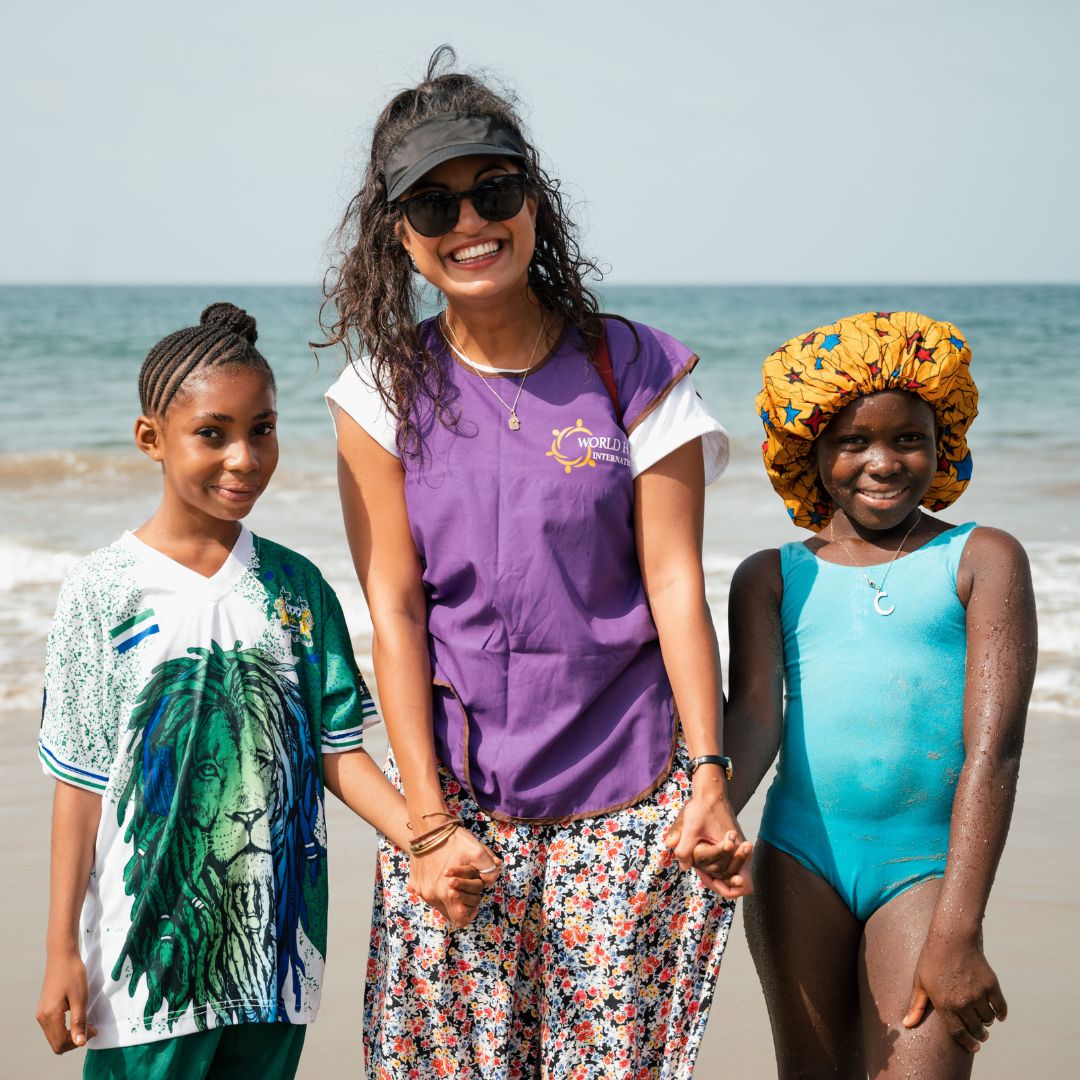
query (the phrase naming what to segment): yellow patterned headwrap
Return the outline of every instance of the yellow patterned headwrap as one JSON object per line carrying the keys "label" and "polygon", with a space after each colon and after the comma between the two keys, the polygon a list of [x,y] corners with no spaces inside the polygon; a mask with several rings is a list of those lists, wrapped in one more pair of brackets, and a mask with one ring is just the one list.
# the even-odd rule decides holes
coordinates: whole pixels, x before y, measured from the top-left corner
{"label": "yellow patterned headwrap", "polygon": [[762,450],[768,476],[796,524],[817,532],[828,523],[835,507],[819,482],[812,443],[837,412],[855,399],[884,390],[905,390],[916,394],[934,408],[938,431],[938,471],[922,503],[934,512],[948,506],[962,494],[972,475],[972,460],[965,435],[977,413],[978,391],[970,375],[970,348],[955,325],[910,312],[871,312],[848,317],[789,341],[764,360],[763,369],[764,387],[755,400],[767,435]]}

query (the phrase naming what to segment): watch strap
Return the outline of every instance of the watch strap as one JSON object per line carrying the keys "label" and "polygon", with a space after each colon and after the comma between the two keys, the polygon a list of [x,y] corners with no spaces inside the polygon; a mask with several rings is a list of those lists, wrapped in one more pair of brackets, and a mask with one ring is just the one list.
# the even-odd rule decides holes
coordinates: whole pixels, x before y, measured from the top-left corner
{"label": "watch strap", "polygon": [[707,754],[694,758],[690,761],[689,770],[691,778],[700,766],[707,764],[719,765],[723,769],[726,779],[730,781],[733,779],[733,764],[731,758],[725,755]]}

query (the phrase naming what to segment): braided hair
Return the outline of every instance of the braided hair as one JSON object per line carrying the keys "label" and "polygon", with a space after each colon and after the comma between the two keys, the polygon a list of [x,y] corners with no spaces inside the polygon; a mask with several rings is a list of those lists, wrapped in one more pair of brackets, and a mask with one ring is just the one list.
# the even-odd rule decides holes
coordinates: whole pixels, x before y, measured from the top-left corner
{"label": "braided hair", "polygon": [[228,302],[216,302],[206,307],[201,314],[199,325],[174,331],[151,348],[142,365],[139,378],[139,394],[142,411],[147,416],[163,416],[189,376],[201,368],[234,365],[249,367],[264,374],[271,388],[275,387],[273,373],[267,361],[255,347],[257,336],[256,320],[242,309]]}
{"label": "braided hair", "polygon": [[350,202],[337,232],[338,259],[325,276],[320,324],[327,340],[312,344],[321,347],[341,344],[350,363],[356,360],[358,351],[369,352],[375,385],[390,414],[398,421],[398,448],[411,458],[423,457],[415,410],[421,399],[428,399],[438,420],[452,426],[449,390],[441,365],[426,347],[416,327],[421,309],[421,291],[397,232],[401,212],[388,202],[384,171],[387,156],[405,133],[431,116],[452,111],[495,117],[518,133],[527,158],[522,164],[530,190],[537,198],[536,249],[528,271],[528,286],[544,310],[557,314],[579,330],[589,353],[600,339],[602,325],[596,297],[584,283],[587,277],[602,277],[596,262],[579,250],[575,226],[564,203],[559,181],[546,174],[535,146],[526,140],[511,95],[500,96],[473,75],[439,69],[457,60],[453,50],[445,44],[432,53],[424,82],[393,97],[376,121],[363,186]]}

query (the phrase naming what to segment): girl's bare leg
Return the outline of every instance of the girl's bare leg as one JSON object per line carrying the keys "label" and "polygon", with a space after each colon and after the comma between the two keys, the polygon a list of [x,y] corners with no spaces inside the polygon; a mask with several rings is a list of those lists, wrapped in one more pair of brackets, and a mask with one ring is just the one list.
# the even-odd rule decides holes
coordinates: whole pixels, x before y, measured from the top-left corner
{"label": "girl's bare leg", "polygon": [[857,971],[861,926],[831,886],[824,880],[764,841],[758,841],[753,858],[755,893],[744,901],[747,937],[768,1006],[780,1079],[837,1077],[863,1080],[865,1075],[860,1034]]}
{"label": "girl's bare leg", "polygon": [[860,958],[859,969],[863,1045],[870,1077],[917,1077],[921,1080],[965,1080],[971,1073],[973,1056],[955,1042],[933,1009],[915,1029],[904,1029],[901,1023],[909,1004],[915,967],[924,943],[942,880],[933,879],[907,890],[877,910],[866,924]]}

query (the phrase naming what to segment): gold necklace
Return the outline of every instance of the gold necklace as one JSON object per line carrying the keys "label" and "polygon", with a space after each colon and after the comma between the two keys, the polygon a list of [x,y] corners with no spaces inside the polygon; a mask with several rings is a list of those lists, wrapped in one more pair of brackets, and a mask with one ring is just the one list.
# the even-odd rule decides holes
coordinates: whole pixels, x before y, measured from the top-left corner
{"label": "gold necklace", "polygon": [[533,359],[546,326],[546,318],[542,317],[539,331],[529,358],[528,364],[524,370],[512,404],[508,404],[490,384],[489,379],[483,376],[481,366],[476,364],[464,351],[444,311],[442,321],[442,325],[449,334],[449,339],[444,332],[444,340],[454,353],[480,374],[483,383],[493,395],[509,412],[508,427],[513,431],[519,430],[521,426],[516,410],[525,381],[534,366]]}
{"label": "gold necklace", "polygon": [[853,561],[855,565],[862,573],[870,588],[876,592],[873,603],[875,612],[882,616],[891,615],[895,609],[895,604],[891,605],[886,609],[881,604],[881,600],[888,595],[884,587],[887,578],[895,561],[899,556],[905,543],[921,520],[922,516],[921,510],[915,521],[904,536],[899,546],[888,563],[880,583],[876,583],[870,576],[866,574],[864,565],[859,561],[843,540],[834,535],[835,516],[830,524],[830,542],[836,542],[841,546]]}

